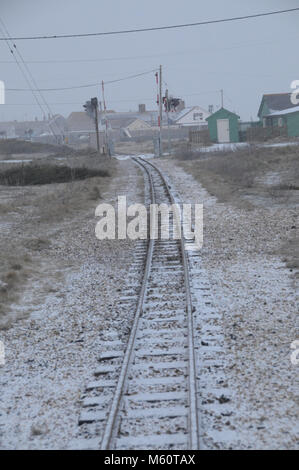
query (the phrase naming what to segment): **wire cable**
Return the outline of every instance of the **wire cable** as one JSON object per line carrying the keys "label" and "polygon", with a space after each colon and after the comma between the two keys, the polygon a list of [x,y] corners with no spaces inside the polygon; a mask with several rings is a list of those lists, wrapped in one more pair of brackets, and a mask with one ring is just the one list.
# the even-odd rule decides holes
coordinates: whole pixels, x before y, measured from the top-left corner
{"label": "wire cable", "polygon": [[[97,36],[114,35],[119,35],[124,34],[157,31],[174,29],[195,27],[199,26],[244,20],[270,16],[298,11],[299,7],[296,8],[281,10],[272,11],[268,12],[242,16],[233,17],[211,20],[201,21],[190,23],[170,25],[154,27],[140,28],[124,30],[107,31],[91,33],[69,34],[49,35],[30,36],[12,37],[11,40],[30,40],[53,39],[74,38],[93,37]],[[4,41],[6,37],[0,37],[0,41]]]}
{"label": "wire cable", "polygon": [[[96,83],[69,87],[49,88],[40,88],[36,90],[42,92],[57,91],[63,91],[77,89],[84,88],[97,87],[101,85],[101,84],[102,83],[98,82]],[[124,77],[121,78],[108,81],[104,81],[105,85],[119,82],[135,78],[156,72],[159,69],[152,69],[152,70]],[[6,91],[15,91],[13,92],[20,91],[30,91],[30,90],[22,88],[6,88]]]}
{"label": "wire cable", "polygon": [[[33,94],[43,114],[44,114],[44,110],[41,101],[42,102],[50,114],[50,115],[54,115],[52,111],[41,92],[38,90],[38,86],[28,66],[24,60],[22,55],[15,44],[12,41],[9,33],[2,19],[0,17],[0,24],[2,25],[1,29],[7,37],[6,42],[24,77],[25,77],[26,81],[30,88],[30,90]],[[63,137],[63,132],[58,124],[54,118],[54,123],[59,134],[62,139]],[[48,124],[50,129],[57,140],[57,136],[54,130],[50,121],[50,119]],[[14,53],[15,50],[25,69],[23,70],[18,60],[18,59]],[[41,100],[40,102],[35,93],[36,92],[38,93]],[[33,84],[33,87],[31,86],[30,79]]]}

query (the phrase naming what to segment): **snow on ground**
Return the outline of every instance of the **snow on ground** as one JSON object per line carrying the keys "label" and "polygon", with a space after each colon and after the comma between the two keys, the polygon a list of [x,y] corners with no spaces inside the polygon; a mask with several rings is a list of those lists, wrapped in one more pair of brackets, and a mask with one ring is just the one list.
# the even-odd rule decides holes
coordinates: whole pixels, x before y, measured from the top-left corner
{"label": "snow on ground", "polygon": [[[294,214],[289,210],[256,208],[250,211],[219,203],[196,181],[179,167],[169,161],[155,159],[155,163],[165,170],[183,202],[204,202],[204,246],[199,254],[190,254],[193,296],[196,301],[196,331],[202,438],[203,448],[264,448],[287,449],[296,447],[296,367],[290,363],[290,343],[295,339],[296,313],[296,294],[294,280],[279,258],[272,254],[294,222]],[[126,342],[130,320],[118,304],[118,297],[124,289],[135,243],[124,241],[97,241],[94,235],[95,219],[78,216],[75,226],[65,226],[51,242],[58,261],[62,259],[70,260],[70,268],[65,271],[63,280],[53,281],[52,290],[45,299],[35,296],[39,289],[38,281],[23,292],[23,308],[31,307],[31,316],[17,322],[8,331],[0,331],[0,340],[4,341],[6,350],[6,365],[0,368],[0,449],[64,449],[77,433],[80,401],[86,382],[91,380],[97,364],[97,358],[103,347],[102,341],[109,333]],[[128,204],[144,201],[138,185],[143,186],[143,178],[136,166],[127,159],[120,158],[118,175],[104,196],[105,201],[115,203],[118,195],[127,194]]]}
{"label": "snow on ground", "polygon": [[[114,157],[118,160],[127,160],[132,158],[137,156],[134,154],[130,155],[124,154],[126,155],[119,154]],[[154,157],[154,154],[150,153],[145,153],[147,154],[138,154],[138,157],[146,158],[150,158]]]}
{"label": "snow on ground", "polygon": [[[216,143],[209,146],[201,146],[194,150],[195,151],[199,150],[206,153],[211,152],[215,152],[231,151],[235,151],[239,149],[240,148],[249,147],[247,146],[251,145],[246,142],[241,142],[237,143]],[[288,141],[290,142],[272,143],[254,144],[258,147],[281,147],[294,146],[299,145],[299,141]]]}
{"label": "snow on ground", "polygon": [[246,143],[215,143],[217,144],[213,144],[210,146],[204,147],[200,147],[200,151],[205,152],[211,152],[220,151],[218,152],[225,151],[230,151],[228,150],[234,151],[240,148],[248,146],[248,144]]}
{"label": "snow on ground", "polygon": [[272,254],[284,239],[286,231],[294,224],[296,214],[294,210],[255,208],[251,210],[239,209],[228,204],[218,203],[198,182],[169,160],[160,161],[156,158],[155,163],[165,171],[183,202],[204,203],[204,245],[198,256],[190,254],[192,281],[197,310],[196,315],[202,436],[203,448],[264,449],[294,449],[298,444],[298,409],[296,401],[298,394],[297,370],[290,360],[290,345],[296,338],[297,307],[296,284],[292,275],[279,258]]}
{"label": "snow on ground", "polygon": [[19,160],[21,159],[16,160],[10,159],[12,160],[0,160],[1,165],[3,163],[29,163],[33,161],[34,160],[29,159],[23,160]]}
{"label": "snow on ground", "polygon": [[[46,268],[51,271],[56,270],[61,259],[68,260],[71,266],[64,273],[64,280],[52,281],[51,290],[45,299],[39,296],[42,281],[27,287],[19,304],[14,306],[15,310],[24,309],[24,314],[31,310],[30,316],[17,322],[7,331],[0,330],[0,340],[4,341],[6,356],[6,364],[0,367],[0,449],[60,449],[67,448],[69,442],[78,432],[78,419],[81,408],[80,400],[85,386],[93,377],[93,373],[98,364],[97,359],[103,348],[103,340],[110,332],[126,343],[130,319],[119,305],[118,299],[125,285],[128,269],[131,264],[134,242],[123,240],[97,240],[94,231],[97,220],[94,216],[84,217],[79,212],[73,225],[61,227],[60,234],[52,239],[52,249],[58,262]],[[128,203],[143,201],[142,189],[143,185],[143,176],[132,162],[120,162],[118,175],[113,181],[104,197],[105,202],[115,203],[119,194],[127,194]]]}
{"label": "snow on ground", "polygon": [[294,146],[299,145],[299,142],[297,141],[291,141],[287,142],[275,143],[267,144],[263,144],[264,147],[279,147]]}

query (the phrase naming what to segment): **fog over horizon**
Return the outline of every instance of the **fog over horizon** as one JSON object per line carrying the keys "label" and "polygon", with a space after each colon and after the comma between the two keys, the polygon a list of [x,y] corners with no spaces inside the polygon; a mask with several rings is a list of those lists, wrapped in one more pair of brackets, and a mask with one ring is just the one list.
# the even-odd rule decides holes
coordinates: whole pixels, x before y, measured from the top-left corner
{"label": "fog over horizon", "polygon": [[[210,104],[217,110],[221,104],[220,89],[224,89],[224,106],[239,115],[242,120],[256,119],[262,93],[289,92],[291,82],[299,78],[295,41],[299,36],[298,27],[299,11],[248,20],[161,31],[83,38],[16,41],[17,46],[40,88],[54,88],[73,87],[97,83],[97,86],[60,91],[48,91],[43,93],[54,114],[61,114],[66,117],[73,111],[83,111],[83,104],[93,96],[101,97],[100,81],[110,81],[156,69],[162,64],[164,88],[168,88],[171,95],[182,98],[187,106],[199,105],[207,109]],[[181,1],[173,0],[142,2],[136,0],[101,2],[94,0],[59,1],[29,0],[22,2],[15,0],[0,0],[0,16],[11,36],[49,35],[96,32],[177,24],[247,15],[283,9],[299,7],[299,0],[268,0],[245,2],[234,0],[204,2],[196,0]],[[136,110],[139,103],[145,103],[147,109],[156,109],[156,84],[154,72],[135,78],[106,85],[106,108],[118,111]],[[42,114],[30,91],[12,91],[6,90],[6,104],[0,106],[0,121],[43,119]],[[7,88],[20,89],[29,88],[4,40],[0,42],[0,78]]]}

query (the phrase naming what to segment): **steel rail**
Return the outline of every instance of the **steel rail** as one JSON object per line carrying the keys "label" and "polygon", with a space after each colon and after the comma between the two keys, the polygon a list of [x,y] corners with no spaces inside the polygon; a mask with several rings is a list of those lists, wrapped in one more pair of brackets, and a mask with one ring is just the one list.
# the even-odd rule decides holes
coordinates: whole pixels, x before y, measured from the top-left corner
{"label": "steel rail", "polygon": [[[129,338],[128,343],[116,388],[103,435],[101,445],[101,450],[105,450],[109,449],[116,421],[119,408],[124,391],[125,386],[130,364],[132,359],[132,353],[134,350],[134,345],[139,322],[143,307],[145,294],[151,267],[154,245],[154,240],[150,239],[149,241],[147,253],[145,270],[137,307],[131,332]],[[155,195],[153,181],[150,172],[146,170],[149,178],[151,197],[152,202],[155,203]]]}
{"label": "steel rail", "polygon": [[[196,371],[194,345],[194,337],[193,330],[194,332],[193,310],[190,287],[189,272],[189,268],[188,261],[185,249],[185,242],[183,234],[183,222],[181,217],[181,248],[184,270],[184,275],[186,295],[188,322],[188,341],[189,363],[189,372],[188,376],[189,382],[189,446],[190,450],[195,450],[199,449],[199,426],[198,415],[197,396]],[[167,190],[169,196],[173,204],[176,203],[172,193],[164,176],[160,169],[155,165],[152,162],[146,161],[143,158],[139,157],[143,162],[149,165],[158,172]]]}
{"label": "steel rail", "polygon": [[[155,240],[150,239],[148,245],[145,269],[138,301],[132,328],[129,338],[120,373],[106,423],[104,432],[101,443],[101,450],[111,449],[111,445],[115,436],[118,416],[123,396],[125,392],[130,366],[133,360],[134,346],[144,305],[146,291],[151,270]],[[196,374],[193,329],[193,309],[190,289],[188,259],[185,250],[185,244],[184,237],[180,236],[180,241],[183,269],[184,267],[184,278],[186,294],[186,302],[188,333],[188,400],[189,407],[188,414],[188,449],[195,450],[199,448],[199,428],[197,402]],[[149,166],[158,173],[165,188],[172,204],[176,203],[165,178],[160,169],[150,162],[140,157],[132,159],[145,170],[148,176],[150,185],[151,201],[154,205],[156,201],[154,184],[151,172],[148,167]],[[183,223],[181,219],[181,232],[183,235]]]}

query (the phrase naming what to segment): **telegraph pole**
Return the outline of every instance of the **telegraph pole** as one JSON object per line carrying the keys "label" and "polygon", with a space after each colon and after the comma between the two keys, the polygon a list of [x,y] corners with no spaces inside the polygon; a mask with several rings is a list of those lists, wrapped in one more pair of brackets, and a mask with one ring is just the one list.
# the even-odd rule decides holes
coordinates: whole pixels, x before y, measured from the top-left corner
{"label": "telegraph pole", "polygon": [[97,150],[99,154],[100,152],[100,148],[99,135],[98,118],[98,105],[97,103],[95,110],[95,120],[96,132],[97,146]]}
{"label": "telegraph pole", "polygon": [[221,94],[221,108],[223,108],[224,101],[223,96],[223,89],[220,90]]}
{"label": "telegraph pole", "polygon": [[83,106],[85,109],[85,111],[90,118],[94,120],[96,133],[97,146],[97,150],[99,153],[100,149],[99,137],[98,118],[98,99],[99,98],[96,97],[92,98],[88,101]]}
{"label": "telegraph pole", "polygon": [[105,129],[105,151],[107,155],[108,153],[108,125],[106,115],[106,107],[105,96],[104,85],[104,81],[102,81],[102,94],[104,115]]}
{"label": "telegraph pole", "polygon": [[159,156],[162,156],[163,154],[162,141],[162,65],[160,65],[159,70]]}
{"label": "telegraph pole", "polygon": [[169,116],[169,101],[168,90],[167,88],[165,93],[166,109],[167,118],[168,134],[168,154],[170,154],[170,133]]}

